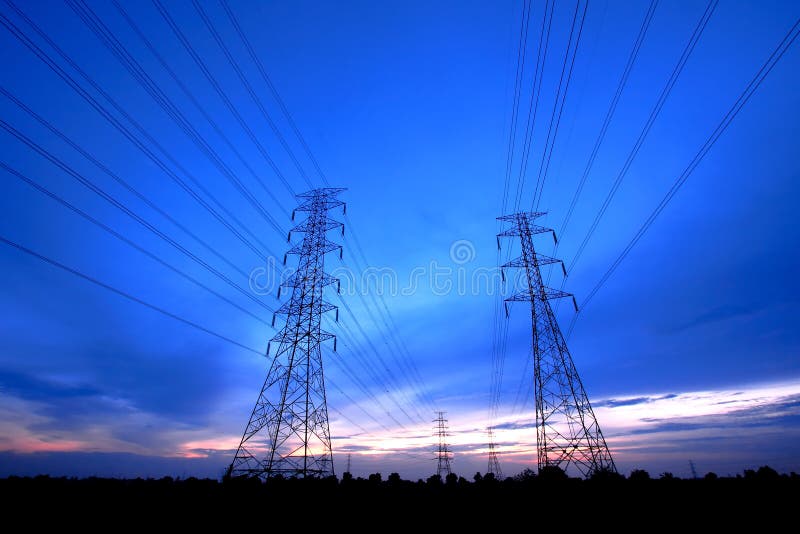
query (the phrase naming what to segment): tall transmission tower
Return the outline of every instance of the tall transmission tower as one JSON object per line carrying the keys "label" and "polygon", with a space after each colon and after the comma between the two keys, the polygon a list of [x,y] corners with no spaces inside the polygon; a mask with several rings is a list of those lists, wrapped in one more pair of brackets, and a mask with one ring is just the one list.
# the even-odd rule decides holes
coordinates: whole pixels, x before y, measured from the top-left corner
{"label": "tall transmission tower", "polygon": [[615,465],[552,309],[549,300],[570,296],[578,309],[573,294],[545,287],[539,267],[560,262],[566,276],[563,261],[536,253],[533,242],[533,235],[551,233],[556,241],[554,230],[534,224],[534,220],[544,215],[544,212],[521,212],[497,218],[512,225],[498,235],[498,248],[502,237],[519,237],[521,245],[521,256],[503,265],[501,269],[520,268],[525,270],[523,289],[506,299],[506,312],[508,316],[508,302],[530,302],[533,353],[538,467],[540,471],[547,466],[557,466],[567,471],[571,465],[584,476],[603,470],[617,471]]}
{"label": "tall transmission tower", "polygon": [[438,411],[436,420],[432,421],[438,425],[434,429],[436,432],[435,436],[438,437],[437,458],[438,462],[437,467],[437,475],[443,478],[447,475],[451,474],[451,462],[452,454],[447,443],[447,435],[448,437],[447,424],[448,420],[444,417],[446,412]]}
{"label": "tall transmission tower", "polygon": [[689,460],[690,472],[691,470],[692,477],[693,479],[697,479],[698,477],[695,465],[693,461],[691,460]]}
{"label": "tall transmission tower", "polygon": [[487,428],[488,437],[489,455],[488,462],[487,473],[491,474],[498,480],[502,479],[502,473],[495,448],[494,435],[492,427]]}
{"label": "tall transmission tower", "polygon": [[299,255],[298,269],[279,286],[278,298],[282,288],[291,288],[291,297],[275,313],[286,316],[285,326],[269,341],[267,352],[269,357],[271,344],[278,343],[276,352],[235,456],[228,470],[228,476],[242,476],[266,478],[278,475],[293,477],[322,477],[334,474],[321,349],[322,342],[333,338],[336,351],[335,335],[321,330],[322,313],[338,310],[335,306],[323,300],[323,287],[340,282],[323,271],[325,254],[338,249],[341,257],[342,246],[327,239],[327,231],[344,225],[328,216],[329,210],[339,207],[346,209],[344,202],[335,197],[345,189],[323,188],[296,195],[300,203],[295,212],[307,212],[307,219],[289,231],[288,241],[293,231],[305,234],[301,243],[290,248],[284,258],[284,265],[289,254]]}

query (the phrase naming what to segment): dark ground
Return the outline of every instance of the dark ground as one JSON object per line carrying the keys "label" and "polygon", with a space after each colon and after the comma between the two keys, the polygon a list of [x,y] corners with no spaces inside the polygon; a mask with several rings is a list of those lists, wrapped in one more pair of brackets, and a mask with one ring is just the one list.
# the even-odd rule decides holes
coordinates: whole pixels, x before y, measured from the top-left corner
{"label": "dark ground", "polygon": [[559,472],[536,477],[531,471],[502,481],[477,476],[472,480],[451,476],[444,482],[434,476],[426,481],[403,481],[396,475],[354,479],[346,473],[342,479],[271,479],[264,484],[258,480],[154,479],[53,478],[42,476],[31,478],[12,477],[0,480],[0,498],[5,519],[23,517],[30,528],[53,524],[111,531],[202,528],[225,526],[265,532],[288,528],[337,532],[341,529],[379,531],[492,529],[533,531],[547,525],[562,526],[568,531],[606,529],[660,532],[665,528],[688,530],[752,529],[758,532],[784,531],[797,532],[800,527],[800,475],[780,475],[767,467],[732,478],[719,478],[710,474],[700,479],[678,479],[666,474],[654,479],[639,470],[627,478],[607,474],[589,480],[569,479]]}

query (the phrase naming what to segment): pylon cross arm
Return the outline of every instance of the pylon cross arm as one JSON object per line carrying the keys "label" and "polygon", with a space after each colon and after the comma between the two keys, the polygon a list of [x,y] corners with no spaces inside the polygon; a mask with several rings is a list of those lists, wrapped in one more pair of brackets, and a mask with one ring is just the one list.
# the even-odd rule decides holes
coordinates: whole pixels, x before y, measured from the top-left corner
{"label": "pylon cross arm", "polygon": [[521,212],[497,217],[497,220],[504,221],[516,222],[523,218],[527,218],[529,220],[533,220],[537,218],[541,217],[547,214],[547,212]]}
{"label": "pylon cross arm", "polygon": [[553,229],[537,225],[529,225],[526,229],[520,229],[517,225],[496,235],[499,237],[520,237],[523,233],[527,234],[529,231],[531,235],[545,233],[554,232]]}
{"label": "pylon cross arm", "polygon": [[[563,264],[562,260],[548,256],[537,253],[535,255],[536,261],[540,266],[558,263],[562,263]],[[502,264],[502,268],[525,268],[525,259],[521,256],[503,265]]]}

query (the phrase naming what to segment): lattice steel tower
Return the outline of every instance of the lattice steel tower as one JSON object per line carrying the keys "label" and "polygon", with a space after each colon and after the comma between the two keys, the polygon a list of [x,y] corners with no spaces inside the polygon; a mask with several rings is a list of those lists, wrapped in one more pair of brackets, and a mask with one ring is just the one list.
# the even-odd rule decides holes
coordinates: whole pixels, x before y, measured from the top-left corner
{"label": "lattice steel tower", "polygon": [[292,247],[286,254],[299,255],[298,268],[278,289],[278,299],[282,288],[291,288],[291,297],[275,313],[286,316],[286,324],[268,343],[267,356],[272,343],[277,343],[277,350],[233,461],[228,470],[228,476],[254,476],[265,478],[277,475],[303,477],[322,477],[334,474],[321,349],[321,342],[331,339],[336,343],[335,335],[321,330],[322,314],[329,311],[339,309],[323,300],[323,287],[340,282],[324,272],[324,258],[327,253],[338,249],[341,256],[342,246],[327,239],[327,231],[340,227],[344,230],[343,224],[328,217],[328,211],[341,206],[345,209],[345,203],[335,197],[345,189],[323,188],[296,195],[301,203],[294,212],[307,212],[307,220],[289,231],[288,241],[293,231],[305,233],[301,243]]}
{"label": "lattice steel tower", "polygon": [[494,435],[492,427],[487,428],[488,437],[489,455],[488,462],[487,473],[492,474],[495,478],[499,480],[503,478],[502,472],[500,466],[495,448]]}
{"label": "lattice steel tower", "polygon": [[543,283],[539,267],[560,262],[565,275],[563,261],[536,253],[533,242],[533,235],[551,233],[556,240],[554,230],[533,224],[534,220],[546,214],[542,212],[522,212],[499,217],[500,221],[511,223],[511,227],[498,235],[498,248],[502,237],[512,236],[520,238],[522,256],[505,264],[502,268],[522,268],[525,272],[523,289],[506,300],[506,311],[508,315],[508,302],[522,301],[530,303],[533,352],[538,467],[540,471],[546,466],[558,466],[565,470],[572,466],[585,476],[600,470],[617,471],[614,463],[550,304],[550,299],[572,297],[577,311],[574,295],[546,287]]}
{"label": "lattice steel tower", "polygon": [[433,422],[438,424],[434,429],[438,438],[437,457],[438,462],[437,467],[437,475],[443,478],[447,475],[451,474],[451,462],[452,454],[447,443],[447,435],[448,437],[447,424],[448,420],[444,417],[446,412],[439,411],[436,418]]}

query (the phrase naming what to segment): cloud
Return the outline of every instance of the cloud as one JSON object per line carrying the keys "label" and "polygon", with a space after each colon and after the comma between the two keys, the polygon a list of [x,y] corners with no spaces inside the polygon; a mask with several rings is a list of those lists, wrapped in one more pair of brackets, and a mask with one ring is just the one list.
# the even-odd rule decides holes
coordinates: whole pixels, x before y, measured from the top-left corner
{"label": "cloud", "polygon": [[644,396],[620,399],[607,399],[594,403],[594,407],[608,407],[631,406],[639,404],[644,404],[654,402],[660,400],[673,398],[677,397],[677,394],[666,394],[668,395],[652,396]]}
{"label": "cloud", "polygon": [[757,314],[767,306],[763,305],[757,306],[752,306],[730,305],[720,306],[697,316],[691,320],[675,326],[672,330],[674,332],[679,332],[704,325],[716,323],[738,318],[751,316]]}
{"label": "cloud", "polygon": [[[174,350],[167,346],[160,351],[141,351],[134,341],[99,349],[90,343],[67,347],[57,355],[24,348],[8,348],[0,361],[0,395],[8,406],[13,402],[22,407],[15,418],[4,412],[0,424],[4,429],[3,435],[18,437],[0,441],[0,447],[7,450],[51,450],[59,440],[65,443],[63,451],[77,447],[87,450],[112,450],[132,452],[167,451],[175,445],[171,437],[177,432],[200,431],[207,433],[225,391],[222,353],[212,344],[203,343]],[[72,370],[65,363],[78,360],[85,362]],[[11,421],[14,425],[14,431],[7,427]]]}
{"label": "cloud", "polygon": [[42,400],[53,400],[71,398],[84,398],[98,396],[101,391],[94,387],[81,384],[69,384],[46,380],[22,373],[6,371],[0,371],[0,392],[13,395],[23,399]]}
{"label": "cloud", "polygon": [[492,425],[492,427],[495,431],[498,430],[506,430],[515,429],[513,430],[524,429],[535,428],[536,424],[535,421],[523,422],[508,422],[497,424]]}
{"label": "cloud", "polygon": [[[677,471],[686,467],[690,457],[705,469],[732,473],[757,463],[769,463],[781,470],[796,470],[800,439],[800,381],[771,384],[757,384],[712,390],[641,394],[600,399],[594,403],[595,412],[621,471],[641,467]],[[13,451],[128,453],[143,456],[217,459],[222,470],[241,439],[240,429],[224,411],[209,409],[207,425],[197,424],[190,417],[184,422],[169,411],[162,415],[144,408],[148,404],[107,396],[105,392],[80,385],[4,373],[0,413],[0,450]],[[365,433],[346,420],[336,420],[337,433],[333,440],[334,454],[350,453],[357,468],[399,472],[412,478],[428,476],[433,470],[435,437],[429,422],[397,428],[377,428]],[[451,412],[448,442],[455,454],[454,465],[460,474],[485,470],[488,447],[485,429],[490,423],[484,409]],[[495,446],[505,470],[510,473],[535,465],[536,426],[527,413],[524,419],[513,415],[508,405],[498,411],[504,415],[490,422],[495,429]],[[84,419],[73,414],[72,425],[64,425],[56,418],[55,406],[76,401],[92,404]],[[169,463],[153,462],[164,470]]]}
{"label": "cloud", "polygon": [[800,395],[800,381],[772,384],[756,384],[737,388],[665,394],[642,395],[603,400],[595,404],[597,414],[603,428],[615,432],[630,432],[635,429],[647,428],[657,424],[693,421],[704,424],[709,424],[716,419],[721,418],[741,424],[743,420],[742,414],[755,414],[760,413],[765,417],[767,412],[790,409],[795,405],[797,395]]}
{"label": "cloud", "polygon": [[40,474],[46,474],[52,476],[72,476],[87,477],[92,476],[115,477],[148,477],[157,478],[168,476],[185,478],[191,476],[200,477],[219,478],[222,474],[226,459],[230,461],[226,454],[215,451],[209,451],[209,455],[188,458],[156,456],[143,454],[96,452],[41,452],[24,454],[8,452],[0,452],[0,471],[5,475],[34,476]]}
{"label": "cloud", "polygon": [[[652,424],[643,428],[632,430],[628,433],[652,433],[694,429],[698,428],[709,429],[729,429],[733,430],[751,427],[792,426],[800,426],[800,394],[780,398],[768,403],[749,406],[726,413],[709,415],[667,419],[659,418],[646,418],[642,421]],[[715,404],[720,405],[731,405],[736,401],[726,401]]]}

